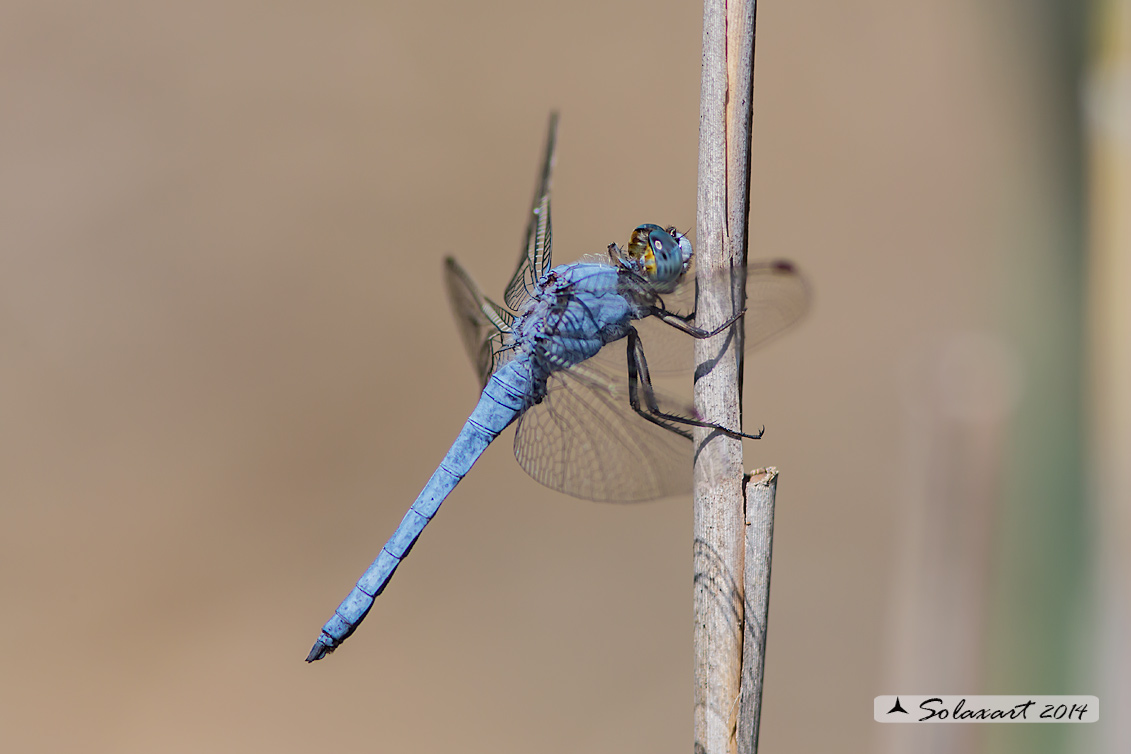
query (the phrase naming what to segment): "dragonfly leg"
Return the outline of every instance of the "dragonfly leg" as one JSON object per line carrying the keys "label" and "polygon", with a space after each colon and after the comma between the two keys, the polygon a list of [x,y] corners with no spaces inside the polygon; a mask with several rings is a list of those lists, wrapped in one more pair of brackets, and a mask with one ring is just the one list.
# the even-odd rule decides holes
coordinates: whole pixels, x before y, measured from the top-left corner
{"label": "dragonfly leg", "polygon": [[643,418],[657,425],[690,439],[690,433],[685,429],[677,425],[701,427],[717,430],[733,438],[760,439],[764,433],[764,426],[754,435],[730,429],[714,423],[668,413],[661,410],[655,396],[642,343],[635,328],[630,328],[627,337],[627,354],[630,404],[635,412]]}
{"label": "dragonfly leg", "polygon": [[690,323],[696,315],[680,315],[659,307],[653,306],[651,314],[667,324],[698,339],[704,339],[712,337],[724,331],[744,316],[746,310],[744,309],[731,317],[718,327],[711,330],[700,329]]}

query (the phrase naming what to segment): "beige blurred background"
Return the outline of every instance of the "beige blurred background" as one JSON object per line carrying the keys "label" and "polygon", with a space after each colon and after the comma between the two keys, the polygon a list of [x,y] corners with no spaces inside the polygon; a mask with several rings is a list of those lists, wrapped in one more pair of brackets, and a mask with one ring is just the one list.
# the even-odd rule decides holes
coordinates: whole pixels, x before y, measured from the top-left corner
{"label": "beige blurred background", "polygon": [[[381,751],[670,752],[691,747],[691,501],[615,506],[578,501],[539,487],[516,466],[507,432],[451,497],[360,631],[326,662],[302,662],[320,627],[403,515],[474,405],[477,389],[442,292],[441,259],[454,253],[490,295],[499,296],[517,256],[548,110],[562,110],[554,209],[556,262],[601,250],[643,221],[694,227],[701,19],[699,3],[583,2],[570,4],[38,3],[13,0],[0,13],[0,647],[0,749],[15,752]],[[759,3],[752,195],[752,257],[791,257],[809,274],[815,306],[801,327],[757,353],[746,367],[745,423],[768,431],[747,449],[747,465],[780,467],[762,747],[767,752],[869,752],[893,745],[871,719],[871,698],[882,693],[1098,693],[1096,620],[1106,605],[1092,553],[1099,519],[1087,501],[1081,303],[1083,259],[1074,58],[1057,19],[1016,4],[823,0]],[[1030,727],[995,733],[997,750],[1102,750],[1116,733]],[[930,580],[964,562],[966,585],[953,594]],[[955,629],[927,643],[919,630],[955,615]],[[1030,311],[1064,324],[1031,338]],[[1053,524],[1026,527],[1027,507],[1053,512]],[[958,663],[969,670],[956,681],[934,674]],[[1021,478],[1050,493],[1040,506]],[[931,538],[948,526],[972,537]]]}

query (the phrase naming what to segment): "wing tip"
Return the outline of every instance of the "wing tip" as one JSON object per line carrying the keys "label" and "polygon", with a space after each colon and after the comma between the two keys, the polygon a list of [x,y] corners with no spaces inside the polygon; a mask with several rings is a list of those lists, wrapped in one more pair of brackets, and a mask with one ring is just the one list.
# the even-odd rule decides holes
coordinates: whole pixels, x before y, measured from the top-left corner
{"label": "wing tip", "polygon": [[768,266],[775,271],[787,274],[799,274],[800,272],[796,264],[789,260],[781,259],[776,259],[769,262]]}

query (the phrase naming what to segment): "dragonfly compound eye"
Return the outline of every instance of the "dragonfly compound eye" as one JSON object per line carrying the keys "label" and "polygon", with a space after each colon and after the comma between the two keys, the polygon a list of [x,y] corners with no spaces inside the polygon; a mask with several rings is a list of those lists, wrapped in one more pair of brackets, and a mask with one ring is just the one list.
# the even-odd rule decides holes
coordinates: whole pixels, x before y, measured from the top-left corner
{"label": "dragonfly compound eye", "polygon": [[[674,236],[671,232],[652,225],[649,229],[649,250],[653,258],[653,264],[649,274],[655,282],[663,284],[676,282],[686,269],[685,248],[680,236]],[[691,247],[688,241],[687,248]]]}

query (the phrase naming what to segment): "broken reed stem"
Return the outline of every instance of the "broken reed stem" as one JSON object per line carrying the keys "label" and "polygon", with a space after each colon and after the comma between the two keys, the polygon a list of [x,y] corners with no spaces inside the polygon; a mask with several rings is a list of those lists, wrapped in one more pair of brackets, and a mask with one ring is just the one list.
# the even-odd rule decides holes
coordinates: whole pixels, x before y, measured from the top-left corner
{"label": "broken reed stem", "polygon": [[773,466],[753,472],[746,485],[744,574],[745,606],[741,691],[737,725],[737,754],[756,754],[761,708],[769,599],[774,511],[778,471]]}

